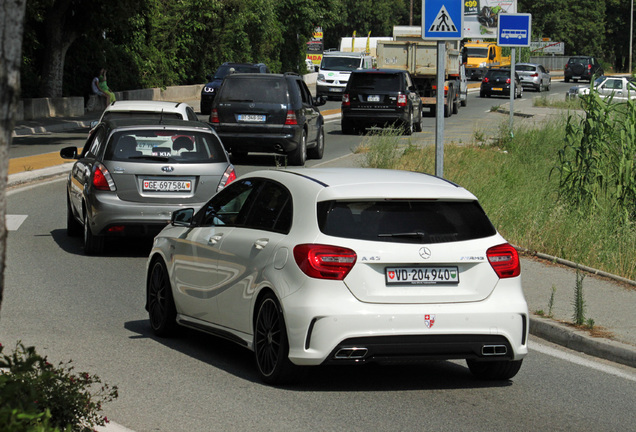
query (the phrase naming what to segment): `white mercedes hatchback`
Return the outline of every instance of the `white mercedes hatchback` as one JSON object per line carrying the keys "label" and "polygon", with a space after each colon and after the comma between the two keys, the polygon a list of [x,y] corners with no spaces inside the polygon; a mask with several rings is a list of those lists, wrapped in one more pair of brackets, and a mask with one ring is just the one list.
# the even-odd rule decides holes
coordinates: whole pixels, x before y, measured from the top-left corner
{"label": "white mercedes hatchback", "polygon": [[516,375],[527,352],[529,315],[521,284],[518,253],[494,228],[474,195],[456,184],[427,174],[387,170],[345,168],[255,171],[234,181],[199,210],[185,209],[174,212],[171,223],[155,239],[147,264],[147,307],[152,331],[159,336],[174,334],[177,324],[233,340],[253,351],[261,378],[272,385],[295,379],[305,366],[332,364],[390,363],[431,359],[466,359],[470,372],[482,379],[508,380]]}

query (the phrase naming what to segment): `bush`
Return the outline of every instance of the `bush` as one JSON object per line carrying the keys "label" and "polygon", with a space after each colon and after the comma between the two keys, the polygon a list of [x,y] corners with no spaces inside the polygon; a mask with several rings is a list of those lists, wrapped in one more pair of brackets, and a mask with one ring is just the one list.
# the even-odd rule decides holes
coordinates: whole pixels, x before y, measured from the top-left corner
{"label": "bush", "polygon": [[99,377],[85,372],[75,373],[71,361],[54,366],[36,352],[34,347],[26,347],[19,341],[13,353],[8,355],[3,353],[3,346],[0,345],[0,424],[0,430],[9,432],[90,431],[94,430],[94,426],[103,426],[108,420],[100,414],[103,403],[111,401],[118,397],[117,387],[102,383]]}

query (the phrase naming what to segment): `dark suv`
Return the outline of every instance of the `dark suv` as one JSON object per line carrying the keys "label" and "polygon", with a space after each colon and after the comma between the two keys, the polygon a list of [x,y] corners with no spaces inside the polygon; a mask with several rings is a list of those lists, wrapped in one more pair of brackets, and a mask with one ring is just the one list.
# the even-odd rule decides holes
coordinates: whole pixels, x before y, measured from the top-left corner
{"label": "dark suv", "polygon": [[409,135],[416,131],[422,131],[422,102],[411,77],[407,71],[384,69],[353,71],[343,95],[341,110],[342,114],[341,125],[343,134],[352,134],[360,132],[369,127],[393,125],[403,126],[405,134]]}
{"label": "dark suv", "polygon": [[232,154],[233,158],[239,158],[250,152],[272,152],[288,155],[290,165],[304,165],[307,158],[322,159],[324,150],[324,119],[317,107],[325,104],[326,100],[323,96],[313,98],[307,86],[299,75],[294,73],[284,74],[233,74],[225,78],[213,103],[210,118],[210,123],[221,138],[224,145]]}
{"label": "dark suv", "polygon": [[209,82],[202,88],[201,97],[200,110],[202,114],[209,114],[213,100],[224,78],[231,73],[269,73],[269,70],[265,64],[261,63],[252,64],[250,63],[230,63],[226,62],[219,67],[213,77],[209,75],[205,76]]}
{"label": "dark suv", "polygon": [[570,58],[564,68],[564,79],[566,83],[572,80],[576,82],[579,80],[586,80],[591,82],[595,76],[600,76],[604,74],[602,67],[595,57],[587,56],[576,56]]}

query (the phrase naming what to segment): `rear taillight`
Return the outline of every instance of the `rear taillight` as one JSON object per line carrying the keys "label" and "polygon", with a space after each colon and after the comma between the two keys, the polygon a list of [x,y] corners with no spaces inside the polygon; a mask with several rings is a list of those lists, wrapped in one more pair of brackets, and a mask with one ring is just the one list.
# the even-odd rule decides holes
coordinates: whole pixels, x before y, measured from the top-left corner
{"label": "rear taillight", "polygon": [[114,182],[109,172],[105,166],[100,163],[96,163],[93,174],[92,183],[93,187],[98,190],[109,191],[115,191],[116,189]]}
{"label": "rear taillight", "polygon": [[482,81],[485,83],[488,83],[489,82],[489,78],[488,77],[484,77]]}
{"label": "rear taillight", "polygon": [[237,178],[233,165],[229,165],[222,176],[222,177],[217,188],[217,192],[221,190],[228,185]]}
{"label": "rear taillight", "polygon": [[489,262],[499,278],[507,278],[519,276],[520,272],[520,263],[517,251],[512,245],[507,243],[489,248],[486,253]]}
{"label": "rear taillight", "polygon": [[336,246],[317,244],[301,244],[294,247],[293,251],[295,260],[300,269],[308,276],[313,278],[322,279],[340,280],[344,279],[353,267],[357,259],[356,253],[352,250]]}
{"label": "rear taillight", "polygon": [[350,106],[350,98],[349,94],[344,93],[342,97],[342,106]]}
{"label": "rear taillight", "polygon": [[534,73],[534,74],[529,75],[532,77],[538,77],[539,76],[538,73]]}
{"label": "rear taillight", "polygon": [[291,110],[288,110],[286,115],[285,124],[286,125],[296,125],[298,124],[295,112]]}
{"label": "rear taillight", "polygon": [[592,67],[591,64],[588,64],[587,67],[588,70],[591,70]]}
{"label": "rear taillight", "polygon": [[212,109],[209,119],[210,123],[220,123],[220,122],[217,109]]}
{"label": "rear taillight", "polygon": [[399,107],[403,107],[407,105],[407,96],[399,93],[397,101],[397,106]]}
{"label": "rear taillight", "polygon": [[510,84],[511,83],[511,79],[509,78],[507,78],[506,83],[506,84]]}

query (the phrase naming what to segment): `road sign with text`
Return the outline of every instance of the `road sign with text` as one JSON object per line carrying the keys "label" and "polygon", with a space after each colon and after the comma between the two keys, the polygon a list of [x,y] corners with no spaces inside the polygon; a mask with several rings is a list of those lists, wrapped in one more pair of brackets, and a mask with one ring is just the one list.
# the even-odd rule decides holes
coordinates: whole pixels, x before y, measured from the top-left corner
{"label": "road sign with text", "polygon": [[422,0],[422,38],[428,40],[458,40],[462,39],[463,31],[463,11],[464,5],[462,0]]}

